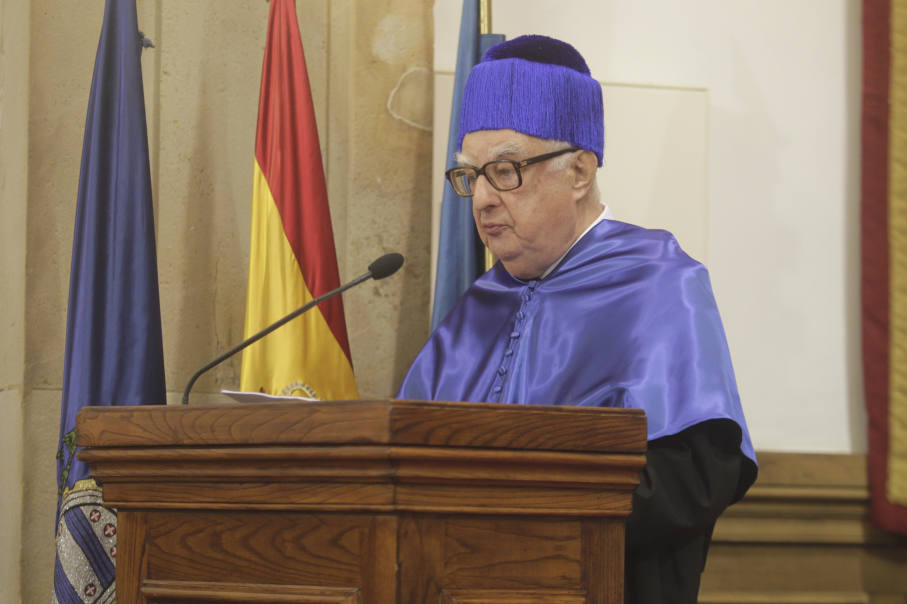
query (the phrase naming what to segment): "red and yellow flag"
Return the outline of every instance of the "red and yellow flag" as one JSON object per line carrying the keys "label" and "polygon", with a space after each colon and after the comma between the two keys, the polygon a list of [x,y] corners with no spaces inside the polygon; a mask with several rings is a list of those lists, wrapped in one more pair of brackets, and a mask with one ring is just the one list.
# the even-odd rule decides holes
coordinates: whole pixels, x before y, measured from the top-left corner
{"label": "red and yellow flag", "polygon": [[872,517],[877,525],[886,530],[907,534],[907,0],[863,0],[862,200],[861,204],[862,256],[862,330],[864,381],[868,419],[868,458]]}
{"label": "red and yellow flag", "polygon": [[[295,9],[295,0],[271,0],[267,42],[264,56],[254,162],[249,278],[244,332],[246,338],[318,296],[339,286],[339,278],[315,115]],[[299,395],[324,399],[358,399],[353,371],[342,303],[338,295],[292,321],[243,351],[241,390],[281,395]]]}

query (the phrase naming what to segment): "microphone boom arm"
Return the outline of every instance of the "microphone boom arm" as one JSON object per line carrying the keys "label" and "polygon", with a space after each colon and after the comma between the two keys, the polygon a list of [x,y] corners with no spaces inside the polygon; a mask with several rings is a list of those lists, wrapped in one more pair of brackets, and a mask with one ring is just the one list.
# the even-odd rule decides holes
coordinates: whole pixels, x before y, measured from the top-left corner
{"label": "microphone boom arm", "polygon": [[222,354],[198,370],[190,379],[185,388],[182,399],[182,405],[188,405],[189,392],[199,377],[207,371],[238,352],[272,332],[316,305],[374,276],[371,270],[338,288],[320,296],[287,315],[283,318],[263,329]]}

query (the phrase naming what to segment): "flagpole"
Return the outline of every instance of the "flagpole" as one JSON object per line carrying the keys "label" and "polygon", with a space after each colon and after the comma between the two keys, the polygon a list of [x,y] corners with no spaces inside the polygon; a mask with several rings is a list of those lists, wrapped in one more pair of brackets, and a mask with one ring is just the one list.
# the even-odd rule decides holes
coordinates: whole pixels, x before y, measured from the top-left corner
{"label": "flagpole", "polygon": [[[443,187],[438,245],[437,268],[432,309],[432,329],[436,328],[471,284],[494,263],[495,259],[483,251],[477,234],[472,212],[472,206],[460,199],[449,185]],[[457,48],[457,58],[454,79],[445,164],[448,169],[455,165],[455,154],[459,149],[458,129],[463,93],[470,71],[480,60],[482,54],[495,44],[504,41],[504,36],[487,32],[491,30],[491,0],[462,0],[462,7]]]}
{"label": "flagpole", "polygon": [[491,0],[480,0],[479,9],[479,34],[487,34],[491,33]]}
{"label": "flagpole", "polygon": [[[479,5],[479,30],[480,34],[490,34],[492,31],[491,6],[491,0],[480,0]],[[489,248],[485,247],[484,261],[485,271],[490,270],[494,264],[495,259]]]}

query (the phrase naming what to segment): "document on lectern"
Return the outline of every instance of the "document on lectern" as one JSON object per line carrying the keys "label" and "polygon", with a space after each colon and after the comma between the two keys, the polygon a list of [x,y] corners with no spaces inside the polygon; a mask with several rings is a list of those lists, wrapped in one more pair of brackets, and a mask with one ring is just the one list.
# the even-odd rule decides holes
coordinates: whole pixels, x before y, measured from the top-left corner
{"label": "document on lectern", "polygon": [[226,390],[221,390],[221,394],[225,395],[238,402],[243,403],[287,402],[310,402],[319,401],[320,399],[299,396],[273,395],[267,393]]}

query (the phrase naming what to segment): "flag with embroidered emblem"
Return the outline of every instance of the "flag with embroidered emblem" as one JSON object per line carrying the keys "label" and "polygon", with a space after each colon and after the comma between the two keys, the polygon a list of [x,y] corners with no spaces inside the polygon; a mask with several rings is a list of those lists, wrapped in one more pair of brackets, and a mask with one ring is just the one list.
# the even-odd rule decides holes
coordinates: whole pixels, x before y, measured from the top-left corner
{"label": "flag with embroidered emblem", "polygon": [[58,492],[53,602],[62,604],[81,603],[101,604],[115,602],[116,515],[101,505],[101,492],[89,475],[87,466],[76,457],[75,426],[77,412],[85,406],[165,403],[165,388],[162,340],[147,135],[140,59],[143,46],[151,44],[138,29],[135,0],[107,0],[94,68],[84,134],[72,254],[63,379],[60,438],[57,456]]}

